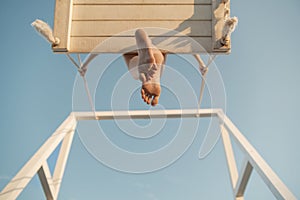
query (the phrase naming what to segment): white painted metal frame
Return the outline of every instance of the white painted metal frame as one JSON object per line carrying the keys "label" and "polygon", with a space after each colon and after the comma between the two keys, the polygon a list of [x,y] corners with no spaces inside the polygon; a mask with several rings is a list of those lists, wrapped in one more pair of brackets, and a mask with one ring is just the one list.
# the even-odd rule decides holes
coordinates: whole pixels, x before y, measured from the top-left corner
{"label": "white painted metal frame", "polygon": [[[72,112],[67,118],[60,126],[52,135],[42,146],[23,167],[16,175],[7,185],[0,194],[0,199],[5,200],[16,199],[31,180],[36,173],[37,173],[40,179],[45,195],[48,200],[57,199],[58,194],[60,186],[68,156],[77,122],[75,117]],[[47,161],[49,157],[61,143],[61,146],[57,162],[55,168],[53,178],[51,175]]]}
{"label": "white painted metal frame", "polygon": [[[233,191],[235,196],[236,200],[242,200],[244,196],[244,192],[248,181],[250,176],[253,168],[257,172],[276,198],[282,200],[296,200],[296,198],[287,187],[280,179],[272,169],[266,162],[259,154],[238,129],[231,121],[223,112],[219,112],[218,116],[222,123],[223,121],[223,125],[221,125],[221,129],[225,151],[227,158],[228,166],[231,177]],[[228,129],[236,143],[243,152],[245,157],[244,163],[240,173],[237,173],[235,161],[233,153],[230,146],[228,133]],[[226,139],[224,141],[224,135]]]}
{"label": "white painted metal frame", "polygon": [[[151,117],[154,118],[179,118],[208,117],[219,117],[221,132],[233,191],[234,200],[243,200],[246,187],[252,171],[254,168],[277,199],[284,200],[296,200],[296,198],[258,153],[242,134],[224,113],[221,109],[194,109],[192,110],[161,110],[117,111],[85,112],[72,112],[69,116],[62,124],[37,152],[24,166],[19,172],[0,193],[0,200],[16,199],[37,172],[40,179],[45,195],[48,200],[57,199],[63,175],[75,130],[77,121],[82,120],[100,120],[123,119],[143,119]],[[240,172],[238,172],[231,143],[230,135],[235,141],[244,154],[245,158]],[[61,142],[60,151],[53,176],[52,177],[47,163],[47,159]]]}

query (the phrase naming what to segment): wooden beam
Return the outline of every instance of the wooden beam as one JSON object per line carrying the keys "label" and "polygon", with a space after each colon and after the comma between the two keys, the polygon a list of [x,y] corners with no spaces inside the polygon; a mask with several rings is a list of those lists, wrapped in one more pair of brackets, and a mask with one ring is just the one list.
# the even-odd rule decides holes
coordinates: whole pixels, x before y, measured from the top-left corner
{"label": "wooden beam", "polygon": [[242,166],[241,170],[239,174],[239,179],[238,177],[237,183],[234,189],[235,198],[236,197],[243,197],[244,195],[245,190],[250,177],[252,172],[253,168],[249,161],[246,159],[245,159]]}
{"label": "wooden beam", "polygon": [[[96,53],[126,53],[131,52],[137,49],[136,45],[136,41],[134,37],[112,36],[114,37],[71,37],[70,53],[74,53],[78,52],[83,53],[87,53],[91,52]],[[211,37],[180,37],[182,36],[166,37],[162,36],[162,37],[157,36],[155,37],[151,37],[153,44],[163,51],[170,53],[184,53],[189,54],[200,53],[204,53],[211,52]]]}
{"label": "wooden beam", "polygon": [[190,5],[145,5],[137,4],[135,5],[74,5],[73,10],[73,20],[116,20],[120,21],[129,20],[187,20],[211,20],[212,12],[211,5],[196,5],[198,6]]}
{"label": "wooden beam", "polygon": [[115,4],[119,5],[128,4],[141,4],[145,5],[150,4],[160,4],[158,5],[166,4],[170,4],[175,5],[179,4],[180,5],[185,4],[183,5],[190,4],[197,4],[195,5],[202,4],[211,4],[211,0],[183,0],[185,1],[179,0],[125,0],[127,1],[121,0],[74,0],[74,4],[93,4],[91,5],[100,4],[111,4],[115,5]]}
{"label": "wooden beam", "polygon": [[219,118],[223,121],[225,126],[230,130],[230,132],[238,145],[244,153],[246,157],[265,183],[269,188],[273,194],[277,199],[284,200],[288,199],[289,200],[296,200],[296,197],[294,195],[281,180],[277,175],[272,169],[259,154],[256,150],[248,141],[226,115],[225,115],[222,111],[218,113]]}
{"label": "wooden beam", "polygon": [[59,44],[52,47],[53,51],[56,52],[67,52],[69,48],[70,44],[71,23],[72,19],[73,1],[74,0],[56,0],[55,10],[54,23],[54,36],[58,38],[59,38],[60,42]]}
{"label": "wooden beam", "polygon": [[[150,37],[157,36],[171,37],[174,36],[175,31],[169,31],[172,30],[176,30],[183,22],[178,20],[171,21],[167,20],[161,21],[139,21],[135,20],[123,22],[117,21],[105,21],[72,21],[72,27],[71,37],[108,37],[125,32],[122,37],[128,36],[135,37],[135,29],[142,27],[158,27],[155,29],[146,32]],[[193,36],[198,37],[211,37],[211,21],[186,21],[185,24],[186,28],[180,31],[180,34],[191,37]],[[163,30],[159,30],[159,27],[163,28]]]}

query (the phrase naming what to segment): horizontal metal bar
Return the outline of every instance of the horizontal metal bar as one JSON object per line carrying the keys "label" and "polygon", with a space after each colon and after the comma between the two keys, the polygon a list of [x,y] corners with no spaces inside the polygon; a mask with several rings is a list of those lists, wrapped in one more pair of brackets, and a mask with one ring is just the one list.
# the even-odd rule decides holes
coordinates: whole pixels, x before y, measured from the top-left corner
{"label": "horizontal metal bar", "polygon": [[139,119],[160,118],[185,118],[206,117],[217,116],[217,113],[221,110],[219,109],[186,109],[184,110],[142,110],[120,111],[98,111],[94,113],[95,112],[73,112],[73,113],[77,120],[101,120],[122,119]]}

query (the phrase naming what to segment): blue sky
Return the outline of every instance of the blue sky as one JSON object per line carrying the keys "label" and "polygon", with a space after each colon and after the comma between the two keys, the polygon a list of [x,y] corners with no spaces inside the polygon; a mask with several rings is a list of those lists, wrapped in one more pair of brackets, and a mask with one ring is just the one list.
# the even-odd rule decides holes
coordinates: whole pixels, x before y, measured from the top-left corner
{"label": "blue sky", "polygon": [[[238,1],[232,0],[231,15],[239,17],[239,24],[232,36],[232,53],[227,56],[220,56],[214,61],[222,76],[226,91],[226,111],[228,115],[296,196],[300,197],[300,175],[298,171],[300,166],[299,145],[299,133],[300,71],[298,62],[300,23],[300,2],[296,0],[280,1]],[[30,25],[37,17],[53,24],[54,1],[20,1],[10,0],[2,3],[0,8],[1,42],[0,48],[1,68],[0,89],[1,93],[0,116],[0,188],[2,189],[59,125],[72,110],[72,101],[73,85],[77,75],[76,70],[64,55],[52,53],[50,45],[38,36]],[[152,173],[142,174],[129,174],[116,171],[103,165],[89,154],[76,133],[60,193],[60,199],[143,199],[147,200],[184,199],[231,199],[230,182],[222,145],[219,141],[213,151],[204,160],[199,160],[197,156],[207,126],[209,121],[205,119],[199,122],[199,131],[193,143],[186,153],[176,162],[168,167]],[[110,139],[119,145],[130,150],[152,150],[166,142],[174,136],[168,134],[179,121],[171,120],[166,123],[167,127],[149,146],[145,140],[133,142],[121,133],[113,122],[101,122],[104,132],[112,132]],[[102,90],[109,95],[115,83],[126,71],[125,63],[120,59],[111,64],[119,67],[108,70],[97,89]],[[271,193],[254,171],[246,192],[246,199],[274,199]],[[182,70],[182,65],[186,64],[184,60],[177,56],[169,56],[167,63],[189,80],[193,88],[198,92],[199,76],[191,76],[193,69]],[[42,189],[36,176],[26,189],[19,199],[43,199]],[[176,95],[166,88],[161,98],[161,106],[168,108],[177,108]],[[108,96],[98,94],[95,108],[105,110],[111,108]],[[148,109],[139,99],[138,91],[135,91],[130,101],[131,108]],[[167,86],[170,77],[166,72],[161,82]],[[209,106],[208,95],[204,94],[204,106]],[[142,126],[146,126],[147,122],[135,121]],[[242,156],[237,150],[237,157],[242,160]],[[131,81],[134,87],[138,82]],[[54,159],[50,158],[50,166]]]}

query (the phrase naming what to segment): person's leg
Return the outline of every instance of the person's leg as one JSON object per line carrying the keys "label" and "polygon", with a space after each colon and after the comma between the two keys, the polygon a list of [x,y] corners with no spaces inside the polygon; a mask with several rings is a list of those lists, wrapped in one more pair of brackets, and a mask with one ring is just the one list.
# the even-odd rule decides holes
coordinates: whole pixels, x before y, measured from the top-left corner
{"label": "person's leg", "polygon": [[153,45],[150,39],[144,30],[138,29],[135,34],[137,44],[138,48],[138,66],[140,78],[142,82],[142,86],[141,93],[143,99],[146,103],[154,106],[158,104],[159,97],[161,92],[160,81],[161,74],[164,62],[165,62],[165,55],[158,49]]}
{"label": "person's leg", "polygon": [[152,43],[150,39],[147,35],[146,32],[141,29],[138,29],[135,34],[137,46],[138,46],[138,53],[128,53],[123,55],[126,63],[130,72],[134,79],[140,79],[142,83],[141,95],[144,101],[148,104],[155,106],[158,102],[161,90],[160,83],[160,79],[163,69],[163,65],[165,61],[166,54],[162,54],[160,50],[155,47]]}
{"label": "person's leg", "polygon": [[127,54],[123,54],[124,59],[127,65],[129,71],[134,79],[137,80],[139,79],[138,62],[138,54],[136,53],[129,53]]}

